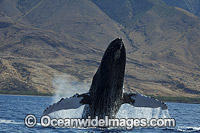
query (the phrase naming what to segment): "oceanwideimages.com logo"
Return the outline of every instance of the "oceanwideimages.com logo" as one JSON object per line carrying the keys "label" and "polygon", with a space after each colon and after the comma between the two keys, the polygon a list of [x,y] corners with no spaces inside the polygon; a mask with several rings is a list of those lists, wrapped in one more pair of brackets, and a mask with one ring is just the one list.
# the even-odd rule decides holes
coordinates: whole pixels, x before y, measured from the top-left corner
{"label": "oceanwideimages.com logo", "polygon": [[[96,127],[100,127],[121,128],[132,129],[135,127],[175,127],[176,123],[175,119],[171,118],[157,118],[159,119],[153,118],[148,121],[146,118],[122,118],[109,119],[106,115],[104,119],[99,119],[97,115],[93,120],[91,117],[86,118],[88,119],[73,118],[69,118],[61,119],[51,118],[48,116],[42,116],[40,120],[40,125],[43,127],[50,127],[69,128],[81,128]],[[33,127],[37,124],[37,120],[35,116],[33,115],[27,115],[25,119],[25,125],[28,127]]]}

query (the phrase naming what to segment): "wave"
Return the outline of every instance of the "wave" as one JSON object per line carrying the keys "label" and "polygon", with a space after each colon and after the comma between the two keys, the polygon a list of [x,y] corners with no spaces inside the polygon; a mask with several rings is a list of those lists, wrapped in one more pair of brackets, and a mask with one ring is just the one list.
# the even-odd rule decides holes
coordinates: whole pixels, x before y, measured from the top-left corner
{"label": "wave", "polygon": [[24,122],[17,122],[13,120],[8,120],[0,119],[0,124],[24,124]]}
{"label": "wave", "polygon": [[196,131],[200,131],[200,127],[178,127],[179,128],[176,130],[180,131],[184,131],[182,132],[188,131],[192,131],[192,132]]}
{"label": "wave", "polygon": [[182,126],[180,126],[173,128],[167,128],[162,130],[168,131],[181,132],[200,132],[200,127],[194,127],[190,126],[186,127]]}

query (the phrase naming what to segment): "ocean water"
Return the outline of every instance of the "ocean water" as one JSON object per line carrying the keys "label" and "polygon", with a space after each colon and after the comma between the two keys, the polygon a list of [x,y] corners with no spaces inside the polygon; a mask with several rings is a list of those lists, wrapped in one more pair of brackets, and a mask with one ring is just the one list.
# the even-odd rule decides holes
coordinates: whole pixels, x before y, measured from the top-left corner
{"label": "ocean water", "polygon": [[[200,104],[196,104],[174,103],[166,103],[168,107],[168,112],[163,114],[171,116],[165,116],[177,119],[176,120],[176,127],[172,128],[135,128],[130,130],[122,129],[107,129],[91,128],[87,129],[69,128],[56,128],[50,127],[46,128],[42,127],[39,123],[42,115],[43,110],[52,103],[53,97],[28,96],[3,95],[0,95],[0,132],[160,132],[200,132]],[[33,114],[36,116],[38,124],[34,127],[32,128],[28,128],[24,123],[24,118],[29,114]],[[148,110],[143,110],[143,113],[141,113],[141,110],[137,110],[137,113],[145,118],[151,115],[151,111],[147,109]],[[135,109],[128,106],[124,106],[120,113],[122,115],[123,111],[124,112],[130,111],[129,112],[128,114],[131,114],[131,111]],[[75,115],[79,115],[80,111],[81,110],[74,112]],[[124,117],[131,117],[127,114],[126,112]],[[156,115],[162,115],[162,114],[158,114],[158,109]],[[72,115],[74,114],[69,114]]]}

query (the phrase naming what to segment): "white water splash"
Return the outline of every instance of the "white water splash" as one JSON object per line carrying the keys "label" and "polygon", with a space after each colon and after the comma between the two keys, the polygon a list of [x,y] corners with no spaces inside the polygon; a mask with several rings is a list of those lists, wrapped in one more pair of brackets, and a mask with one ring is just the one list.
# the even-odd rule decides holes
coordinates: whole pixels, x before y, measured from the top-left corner
{"label": "white water splash", "polygon": [[135,107],[129,104],[123,104],[118,112],[116,116],[118,118],[147,118],[145,119],[150,120],[152,118],[170,118],[170,116],[168,110],[163,110],[159,107],[160,108],[151,108],[139,107]]}
{"label": "white water splash", "polygon": [[[79,81],[71,76],[67,75],[57,75],[53,80],[53,85],[56,90],[52,103],[56,103],[57,102],[62,98],[64,98],[72,96],[77,93],[79,93],[79,94],[88,92],[89,88],[89,84],[85,84]],[[163,110],[160,108],[150,108],[138,107],[134,107],[129,104],[123,104],[118,112],[116,116],[118,118],[145,118],[148,120],[150,120],[152,118],[170,118],[170,116],[168,112],[168,110]],[[50,114],[51,117],[54,118],[81,118],[84,109],[84,105],[76,109],[71,109],[58,111]]]}
{"label": "white water splash", "polygon": [[48,115],[52,118],[58,118],[56,119],[61,118],[82,118],[82,116],[83,110],[85,105],[82,106],[77,109],[74,109],[62,110],[55,112],[54,112]]}
{"label": "white water splash", "polygon": [[[133,105],[127,104],[123,104],[118,112],[116,116],[116,118],[145,118],[149,121],[152,118],[170,118],[170,116],[168,110],[163,110],[160,108],[153,108],[135,107],[131,106]],[[76,109],[63,110],[52,113],[49,115],[53,118],[82,118],[82,114],[84,109],[84,105]]]}

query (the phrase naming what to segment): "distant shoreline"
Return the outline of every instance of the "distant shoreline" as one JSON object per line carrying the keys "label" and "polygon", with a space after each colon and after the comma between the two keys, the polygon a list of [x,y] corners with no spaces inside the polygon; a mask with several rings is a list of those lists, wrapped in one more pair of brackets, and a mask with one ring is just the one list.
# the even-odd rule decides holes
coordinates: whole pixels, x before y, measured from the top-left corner
{"label": "distant shoreline", "polygon": [[[151,97],[155,97],[155,98],[164,102],[168,102],[181,103],[187,103],[196,104],[200,104],[200,96],[199,98],[185,97],[175,97],[159,96],[153,96]],[[55,94],[39,93],[36,92],[32,93],[34,92],[24,93],[26,92],[22,93],[16,93],[8,92],[10,93],[1,92],[0,90],[0,95],[6,95],[21,96],[40,96],[47,97],[51,97]]]}
{"label": "distant shoreline", "polygon": [[200,97],[196,98],[190,97],[176,97],[162,96],[154,96],[155,98],[164,102],[168,102],[183,103],[187,103],[196,104],[200,104]]}
{"label": "distant shoreline", "polygon": [[52,97],[54,95],[35,95],[21,94],[8,94],[0,93],[0,96],[3,95],[18,96],[32,96],[45,97]]}
{"label": "distant shoreline", "polygon": [[26,91],[22,92],[18,92],[12,91],[13,92],[5,91],[0,90],[0,95],[10,95],[23,96],[51,96],[55,95],[51,93],[47,93],[33,92],[24,92]]}

